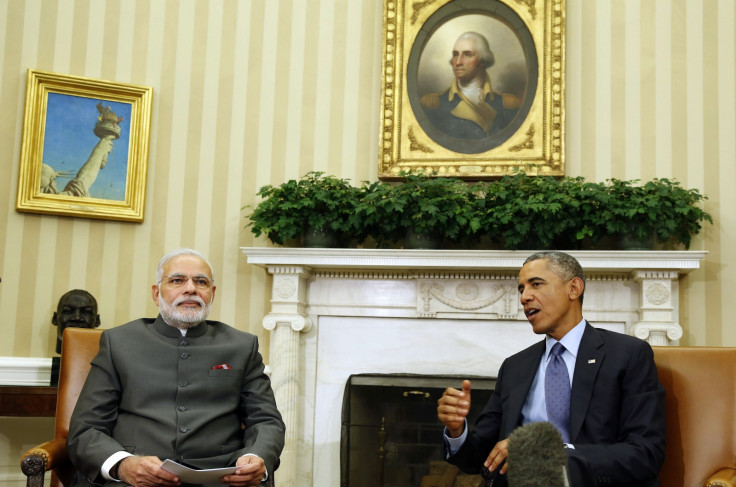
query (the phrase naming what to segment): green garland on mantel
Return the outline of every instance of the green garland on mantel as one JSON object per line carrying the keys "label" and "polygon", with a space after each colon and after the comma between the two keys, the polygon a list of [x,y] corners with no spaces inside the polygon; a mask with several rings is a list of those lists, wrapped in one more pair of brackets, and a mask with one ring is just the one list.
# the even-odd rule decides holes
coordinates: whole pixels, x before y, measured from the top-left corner
{"label": "green garland on mantel", "polygon": [[603,182],[587,182],[581,177],[528,176],[522,171],[496,180],[470,183],[459,179],[418,174],[404,174],[400,183],[366,182],[354,187],[348,180],[311,171],[298,180],[290,180],[278,186],[265,185],[256,193],[262,200],[257,204],[243,207],[250,210],[246,225],[256,237],[264,235],[274,244],[292,246],[387,248],[507,249],[511,250],[550,249],[570,250],[673,249],[689,248],[693,236],[700,232],[702,222],[713,222],[712,217],[702,208],[706,197],[696,189],[684,189],[677,181],[661,178],[650,181],[608,179]]}

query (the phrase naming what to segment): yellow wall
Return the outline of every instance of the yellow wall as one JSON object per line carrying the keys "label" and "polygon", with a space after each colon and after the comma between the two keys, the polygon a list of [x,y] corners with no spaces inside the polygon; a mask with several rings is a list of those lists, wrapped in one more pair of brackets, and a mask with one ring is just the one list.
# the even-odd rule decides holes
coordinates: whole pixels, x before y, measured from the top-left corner
{"label": "yellow wall", "polygon": [[[182,246],[197,248],[209,256],[215,268],[218,288],[212,316],[246,330],[265,335],[260,324],[267,303],[264,271],[247,267],[238,247],[257,244],[244,226],[242,206],[254,202],[259,187],[318,170],[360,181],[377,177],[377,112],[379,96],[382,7],[376,0],[327,2],[311,1],[20,1],[0,0],[0,77],[0,156],[6,177],[0,178],[0,315],[0,356],[53,356],[56,329],[49,323],[59,297],[70,288],[88,289],[99,301],[102,327],[111,327],[141,316],[155,316],[156,309],[149,295],[156,264],[165,251]],[[145,218],[142,224],[63,218],[15,212],[27,68],[153,86],[154,96]]]}
{"label": "yellow wall", "polygon": [[[208,253],[217,272],[218,295],[211,316],[267,338],[259,323],[267,308],[267,279],[262,270],[248,267],[238,252],[239,246],[264,245],[243,228],[243,205],[254,203],[257,188],[318,170],[356,181],[377,179],[382,0],[57,0],[0,0],[0,186],[0,356],[45,357],[54,355],[55,329],[49,322],[59,296],[71,288],[85,288],[98,298],[103,328],[157,313],[149,295],[156,262],[165,251],[185,245]],[[736,346],[736,328],[730,321],[736,306],[729,293],[736,278],[730,266],[736,264],[734,210],[736,203],[736,4],[731,0],[567,0],[567,174],[593,180],[668,177],[705,192],[714,221],[691,247],[710,251],[703,268],[686,276],[680,294],[684,345]],[[142,224],[63,218],[15,212],[27,68],[154,86],[154,96],[145,219]],[[18,455],[25,440],[3,430],[0,434],[0,482],[15,485]]]}

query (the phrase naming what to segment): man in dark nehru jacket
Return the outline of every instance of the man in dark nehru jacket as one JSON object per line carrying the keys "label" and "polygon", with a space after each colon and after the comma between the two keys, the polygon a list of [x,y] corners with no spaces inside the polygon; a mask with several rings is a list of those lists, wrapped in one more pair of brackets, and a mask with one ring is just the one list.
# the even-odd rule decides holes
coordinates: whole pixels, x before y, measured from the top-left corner
{"label": "man in dark nehru jacket", "polygon": [[203,255],[191,249],[179,249],[166,254],[159,263],[151,294],[160,312],[157,318],[143,318],[102,332],[98,356],[93,359],[89,374],[71,418],[67,444],[70,458],[78,470],[72,485],[98,485],[167,486],[181,485],[181,479],[161,466],[167,458],[194,469],[237,467],[233,473],[222,476],[213,485],[256,486],[272,475],[284,445],[285,426],[275,403],[273,392],[258,347],[257,337],[216,321],[207,320],[216,289],[212,267]]}

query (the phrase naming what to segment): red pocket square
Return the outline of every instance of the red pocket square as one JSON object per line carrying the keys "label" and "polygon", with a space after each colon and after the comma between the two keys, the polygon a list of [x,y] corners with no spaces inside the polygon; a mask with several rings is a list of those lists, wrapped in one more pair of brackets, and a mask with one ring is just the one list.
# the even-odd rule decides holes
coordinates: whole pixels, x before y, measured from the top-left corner
{"label": "red pocket square", "polygon": [[227,363],[218,365],[212,367],[213,371],[215,369],[231,369],[231,366],[228,364]]}

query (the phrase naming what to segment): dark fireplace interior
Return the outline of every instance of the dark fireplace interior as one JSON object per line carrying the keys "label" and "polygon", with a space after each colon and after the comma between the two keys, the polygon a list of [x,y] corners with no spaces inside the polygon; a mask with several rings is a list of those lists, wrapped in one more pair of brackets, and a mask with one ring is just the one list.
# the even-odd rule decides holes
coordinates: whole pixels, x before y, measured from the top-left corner
{"label": "dark fireplace interior", "polygon": [[[384,375],[362,374],[350,376],[346,385],[342,411],[341,464],[341,487],[432,487],[442,485],[470,487],[483,485],[480,476],[467,476],[443,461],[441,447],[443,426],[437,418],[437,401],[447,387],[459,388],[463,378],[452,376],[433,376],[396,374]],[[469,424],[473,424],[493,391],[496,379],[468,377],[472,384],[472,397]]]}

